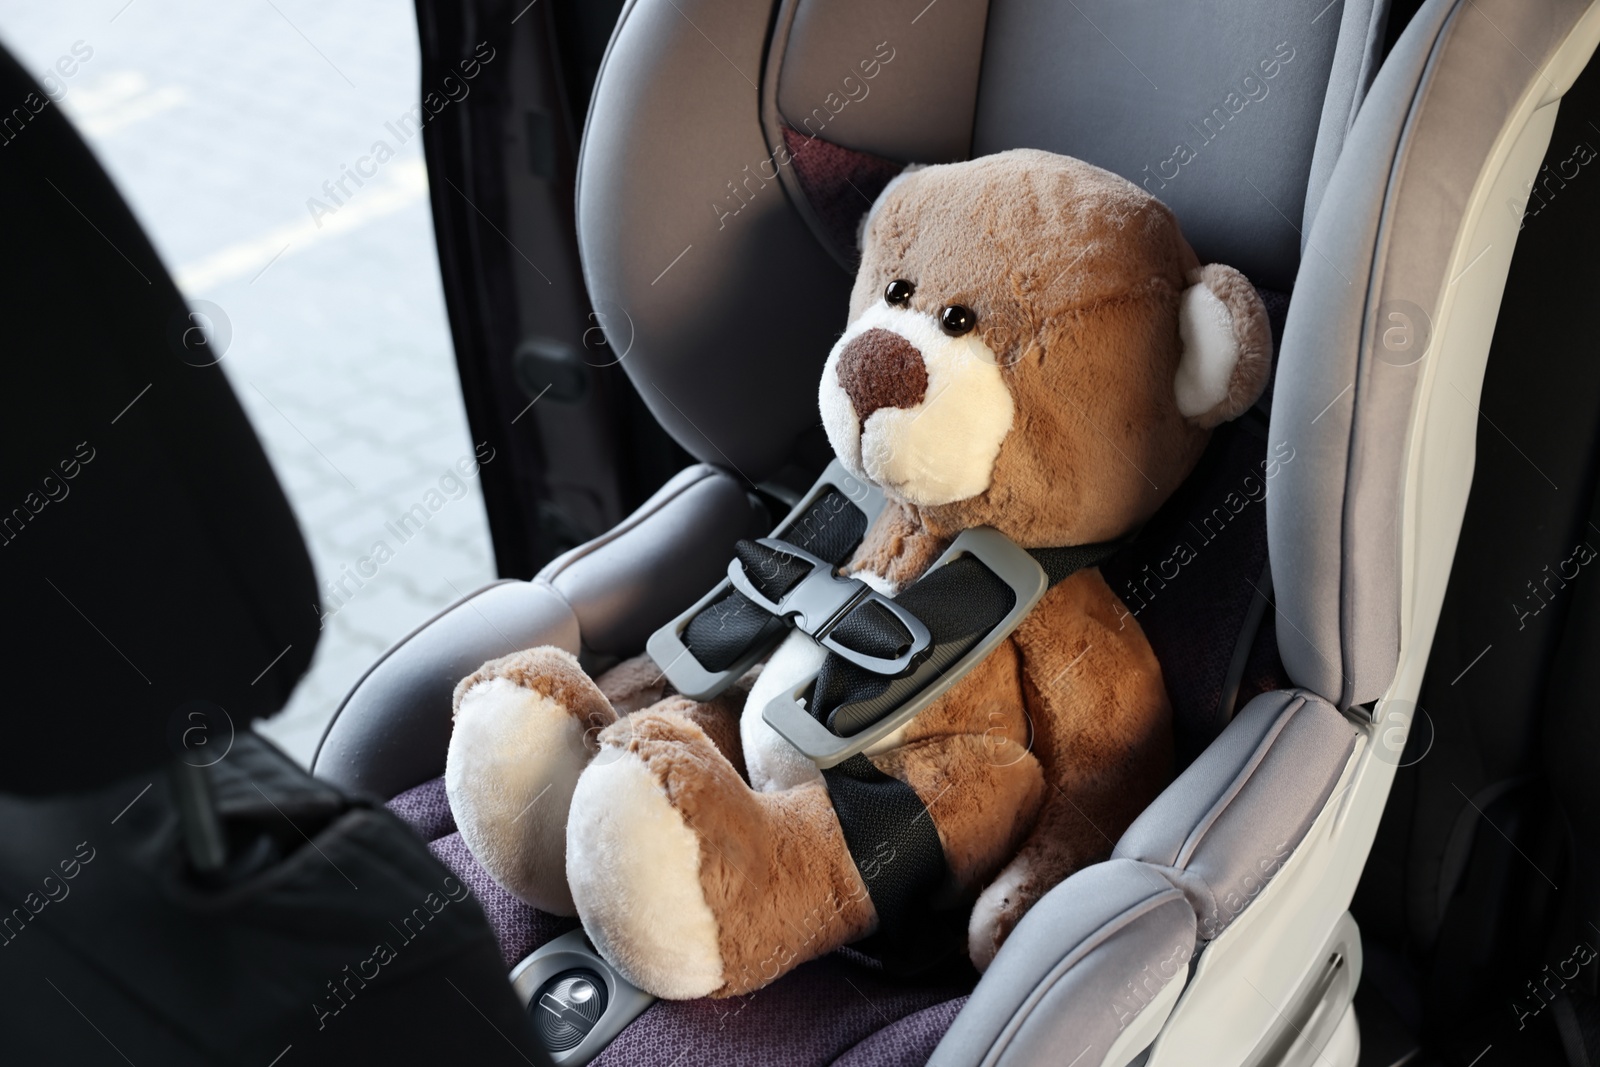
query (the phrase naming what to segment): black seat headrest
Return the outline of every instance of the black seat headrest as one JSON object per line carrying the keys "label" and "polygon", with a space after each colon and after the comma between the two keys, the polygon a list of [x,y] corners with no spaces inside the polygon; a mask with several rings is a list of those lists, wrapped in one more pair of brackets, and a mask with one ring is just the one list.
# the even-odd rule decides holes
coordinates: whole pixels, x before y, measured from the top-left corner
{"label": "black seat headrest", "polygon": [[54,103],[10,55],[0,49],[0,95],[10,110],[0,118],[0,200],[8,211],[0,253],[0,328],[5,331],[0,414],[0,589],[9,615],[4,645],[5,743],[0,752],[0,791],[31,794],[85,789],[208,743],[219,757],[233,731],[281,707],[309,661],[318,636],[315,577],[301,535],[272,469],[206,340],[144,234],[101,167]]}

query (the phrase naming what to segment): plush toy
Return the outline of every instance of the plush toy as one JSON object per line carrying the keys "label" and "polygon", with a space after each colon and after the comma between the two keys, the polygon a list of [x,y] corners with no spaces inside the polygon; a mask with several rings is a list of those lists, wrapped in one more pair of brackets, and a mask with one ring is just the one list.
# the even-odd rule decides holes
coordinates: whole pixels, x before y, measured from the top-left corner
{"label": "plush toy", "polygon": [[[1228,266],[1200,264],[1167,207],[1132,183],[1080,161],[1030,149],[909,171],[890,183],[862,224],[862,256],[845,331],[825,362],[819,397],[824,426],[839,460],[890,500],[845,569],[890,594],[916,579],[961,530],[990,525],[1024,548],[1082,545],[1125,537],[1151,516],[1195,467],[1213,427],[1253,405],[1269,375],[1271,342],[1265,309],[1247,279]],[[658,666],[641,656],[591,679],[567,651],[539,647],[490,662],[459,684],[445,781],[464,841],[497,882],[541,910],[578,917],[600,953],[639,987],[667,999],[744,994],[803,962],[873,933],[879,921],[818,769],[762,720],[771,697],[817,667],[823,653],[806,635],[792,632],[759,670],[708,703],[672,694]],[[936,828],[956,899],[971,902],[967,951],[983,969],[1029,907],[1070,873],[1108,856],[1116,839],[1171,777],[1171,716],[1160,668],[1136,621],[1092,566],[1056,583],[1012,634],[938,700],[867,754],[878,770],[911,786]]]}

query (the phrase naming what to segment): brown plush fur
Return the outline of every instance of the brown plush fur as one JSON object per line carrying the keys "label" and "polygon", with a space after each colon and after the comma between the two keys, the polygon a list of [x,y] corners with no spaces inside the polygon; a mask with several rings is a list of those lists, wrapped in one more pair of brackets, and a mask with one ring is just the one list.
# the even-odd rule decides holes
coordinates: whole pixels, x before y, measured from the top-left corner
{"label": "brown plush fur", "polygon": [[892,499],[882,515],[867,533],[862,544],[844,570],[851,574],[866,571],[883,576],[898,587],[903,587],[922,573],[948,547],[950,539],[933,534],[920,521],[915,506]]}
{"label": "brown plush fur", "polygon": [[647,655],[640,655],[622,661],[595,677],[595,682],[620,717],[656,703],[672,692],[672,688],[661,668]]}
{"label": "brown plush fur", "polygon": [[977,964],[985,965],[1018,920],[1044,893],[1079,868],[1108,857],[1117,839],[1167,782],[1172,764],[1171,713],[1158,662],[1138,625],[1096,570],[1079,572],[1052,589],[1011,637],[1023,660],[1023,696],[1033,728],[1032,751],[1043,768],[1048,787],[1042,809],[1025,843],[1008,866],[1022,876],[1016,890],[1001,902],[989,944],[971,945]]}

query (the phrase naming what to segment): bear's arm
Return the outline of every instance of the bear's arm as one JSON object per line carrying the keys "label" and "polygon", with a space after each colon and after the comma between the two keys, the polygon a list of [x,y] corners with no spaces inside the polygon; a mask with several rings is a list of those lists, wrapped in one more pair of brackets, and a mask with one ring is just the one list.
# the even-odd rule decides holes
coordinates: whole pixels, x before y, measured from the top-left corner
{"label": "bear's arm", "polygon": [[1033,749],[1045,776],[1045,799],[1038,818],[1020,850],[978,900],[969,931],[974,962],[984,967],[1017,921],[1044,893],[1080,868],[1108,857],[1122,832],[1170,780],[1173,759],[1171,713],[1159,665],[1137,622],[1107,585],[1097,569],[1079,572],[1052,589],[1011,637],[1020,653],[1022,693],[1033,733]]}

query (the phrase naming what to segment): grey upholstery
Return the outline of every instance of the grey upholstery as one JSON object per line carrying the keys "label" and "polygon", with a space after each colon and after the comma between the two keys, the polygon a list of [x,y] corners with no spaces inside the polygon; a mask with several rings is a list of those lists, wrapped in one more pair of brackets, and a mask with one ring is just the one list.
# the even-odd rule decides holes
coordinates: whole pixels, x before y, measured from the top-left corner
{"label": "grey upholstery", "polygon": [[755,104],[771,15],[769,5],[741,0],[635,0],[625,9],[606,56],[591,104],[578,173],[577,222],[586,283],[596,307],[621,311],[634,323],[633,348],[623,364],[655,417],[695,457],[761,481],[789,457],[798,436],[817,427],[816,384],[826,354],[844,325],[850,279],[791,208],[779,182],[759,176],[774,147],[764,142]]}
{"label": "grey upholstery", "polygon": [[[1039,4],[1026,0],[993,0],[987,37],[973,152],[982,155],[1021,145],[1075,155],[1139,182],[1173,208],[1201,259],[1229,263],[1263,287],[1290,290],[1300,258],[1299,227],[1319,122],[1340,29],[1338,8],[1327,10],[1327,0],[1247,0],[1220,6],[1169,0],[1077,0],[1069,4]],[[1178,154],[1184,145],[1194,153],[1186,164]],[[1370,10],[1370,2],[1349,5]]]}
{"label": "grey upholstery", "polygon": [[1293,680],[1344,707],[1378,698],[1393,676],[1399,649],[1400,540],[1398,535],[1405,439],[1423,363],[1384,350],[1380,343],[1386,312],[1409,305],[1433,322],[1447,287],[1457,227],[1492,142],[1541,65],[1568,34],[1587,5],[1579,0],[1428,0],[1386,60],[1346,140],[1318,209],[1286,325],[1273,402],[1271,439],[1289,441],[1297,454],[1267,499],[1270,550],[1277,597],[1279,650]]}
{"label": "grey upholstery", "polygon": [[1301,255],[1305,254],[1305,231],[1310,230],[1333,168],[1338,159],[1346,138],[1380,64],[1390,6],[1388,0],[1343,3],[1338,43],[1329,76],[1306,193],[1301,229]]}
{"label": "grey upholstery", "polygon": [[1201,939],[1213,939],[1249,904],[1287,859],[1325,805],[1352,752],[1357,729],[1328,703],[1304,691],[1270,692],[1255,698],[1193,764],[1128,828],[1114,850],[1114,857],[1137,859],[1158,868],[1193,904]]}
{"label": "grey upholstery", "polygon": [[1081,870],[1046,895],[1022,920],[929,1061],[930,1067],[965,1065],[1099,1064],[1126,1027],[1169,981],[1184,981],[1196,941],[1195,917],[1182,896],[1155,871],[1136,861],[1116,859]]}
{"label": "grey upholstery", "polygon": [[314,774],[342,788],[388,798],[442,773],[451,727],[451,695],[457,682],[487,660],[528,647],[549,643],[576,653],[579,647],[578,622],[570,606],[549,585],[509,580],[480,589],[431,619],[386,651],[347,695],[325,733],[312,764]]}
{"label": "grey upholstery", "polygon": [[733,477],[699,464],[680,473],[612,531],[554,560],[532,582],[506,581],[486,587],[445,610],[390,648],[354,687],[331,722],[312,764],[314,773],[342,787],[388,798],[442,773],[450,733],[452,693],[457,682],[487,660],[538,645],[553,645],[575,652],[625,656],[640,651],[648,633],[711,587],[724,573],[735,539],[753,535],[766,521],[764,509],[752,503]]}
{"label": "grey upholstery", "polygon": [[[899,161],[932,164],[966,159],[970,152],[989,0],[943,0],[920,10],[892,4],[863,4],[855,0],[786,0],[779,12],[770,68],[777,74],[777,108],[784,121],[794,129],[838,145]],[[888,62],[871,65],[886,45]]]}
{"label": "grey upholstery", "polygon": [[542,570],[537,579],[550,583],[573,608],[585,650],[606,655],[624,656],[638,653],[654,630],[717,583],[725,573],[735,539],[764,536],[773,525],[764,508],[754,503],[736,479],[710,466],[696,465],[679,473],[628,518],[607,533],[558,557]]}

